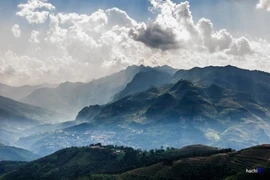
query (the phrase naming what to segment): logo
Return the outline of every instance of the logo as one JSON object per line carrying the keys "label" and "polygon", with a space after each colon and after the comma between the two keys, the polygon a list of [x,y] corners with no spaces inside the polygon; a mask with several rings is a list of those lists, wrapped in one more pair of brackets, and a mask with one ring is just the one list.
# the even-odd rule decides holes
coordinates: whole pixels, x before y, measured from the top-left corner
{"label": "logo", "polygon": [[262,174],[263,170],[261,167],[256,168],[258,169],[246,169],[246,173],[253,174]]}
{"label": "logo", "polygon": [[263,171],[261,167],[258,168],[258,173],[261,174],[262,174],[262,170]]}

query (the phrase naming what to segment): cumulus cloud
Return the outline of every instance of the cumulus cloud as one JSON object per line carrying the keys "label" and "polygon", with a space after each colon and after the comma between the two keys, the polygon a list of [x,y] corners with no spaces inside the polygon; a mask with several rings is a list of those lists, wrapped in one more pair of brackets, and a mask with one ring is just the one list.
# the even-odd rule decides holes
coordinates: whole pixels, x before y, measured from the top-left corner
{"label": "cumulus cloud", "polygon": [[157,17],[147,22],[138,22],[130,17],[126,12],[117,8],[113,8],[105,10],[98,10],[91,14],[69,13],[57,12],[56,8],[46,0],[29,0],[24,4],[20,4],[18,15],[26,19],[27,22],[31,24],[35,23],[35,28],[40,29],[38,31],[31,29],[30,33],[30,38],[26,40],[31,42],[31,49],[26,47],[25,39],[21,38],[15,40],[21,42],[23,50],[19,52],[13,49],[7,52],[0,52],[0,81],[4,83],[13,84],[17,85],[23,83],[33,84],[42,83],[57,83],[65,81],[88,81],[117,71],[130,65],[138,65],[142,64],[150,66],[169,65],[174,67],[187,69],[196,66],[221,65],[226,65],[230,64],[247,68],[266,70],[270,68],[265,64],[269,64],[270,55],[270,48],[269,43],[244,37],[235,37],[225,29],[217,30],[211,20],[202,17],[198,22],[194,22],[188,1],[177,4],[169,0],[151,0],[151,6],[149,9]]}
{"label": "cumulus cloud", "polygon": [[30,43],[38,44],[40,42],[38,38],[38,36],[40,33],[38,31],[34,30],[31,32],[31,36],[29,40]]}
{"label": "cumulus cloud", "polygon": [[239,56],[246,54],[252,53],[251,47],[250,43],[248,39],[244,37],[242,37],[240,38],[235,40],[232,45],[230,49],[226,52],[233,54],[234,55],[241,55]]}
{"label": "cumulus cloud", "polygon": [[[59,13],[50,15],[50,28],[45,39],[45,41],[53,46],[55,46],[65,54],[81,62],[88,62],[95,66],[105,66],[104,64],[118,65],[121,63],[127,65],[126,61],[132,61],[132,59],[136,59],[134,56],[140,45],[132,39],[130,38],[128,33],[131,27],[135,26],[139,23],[132,19],[123,11],[117,8],[113,8],[105,11],[103,10],[99,10],[89,15],[73,13]],[[106,63],[110,60],[115,62],[113,63]],[[128,54],[131,57],[127,57]]]}
{"label": "cumulus cloud", "polygon": [[234,40],[231,34],[224,29],[220,30],[221,31],[214,32],[213,27],[213,25],[211,21],[207,19],[203,18],[199,20],[199,21],[197,24],[197,28],[199,32],[202,44],[205,47],[210,51],[208,52],[213,52],[220,51],[231,48],[233,41],[238,41],[236,40],[238,39]]}
{"label": "cumulus cloud", "polygon": [[256,7],[259,9],[264,9],[268,11],[270,11],[270,0],[259,0],[259,2]]}
{"label": "cumulus cloud", "polygon": [[[249,44],[246,44],[247,48],[244,50],[241,49],[243,48],[240,44],[245,43],[249,43],[249,41],[243,42],[243,38],[239,39],[233,37],[227,30],[223,29],[219,31],[214,32],[214,27],[212,23],[209,19],[201,18],[197,24],[194,23],[192,15],[190,8],[189,2],[183,2],[179,4],[176,4],[169,0],[165,1],[161,0],[151,0],[152,6],[151,11],[159,13],[154,22],[147,25],[144,24],[131,29],[130,34],[133,39],[141,42],[152,48],[158,48],[163,50],[176,49],[183,48],[206,49],[210,52],[225,51],[229,51],[233,54],[244,55],[252,51]],[[237,48],[238,46],[242,47]]]}
{"label": "cumulus cloud", "polygon": [[152,23],[147,26],[143,25],[136,29],[137,30],[131,29],[130,34],[130,35],[134,40],[139,41],[140,41],[151,47],[155,48],[159,48],[163,50],[178,48],[180,47],[180,45],[177,40],[176,37],[176,35],[173,29],[172,28],[168,28],[164,29],[162,25]]}
{"label": "cumulus cloud", "polygon": [[18,24],[16,24],[12,27],[11,31],[14,36],[14,37],[19,38],[21,36],[21,32],[20,27]]}
{"label": "cumulus cloud", "polygon": [[156,20],[152,22],[147,25],[143,23],[139,26],[132,28],[130,32],[131,37],[136,41],[140,41],[151,47],[155,48],[159,48],[164,50],[187,47],[190,45],[191,41],[195,39],[198,33],[194,25],[191,13],[189,9],[189,2],[184,2],[179,4],[175,4],[170,1],[150,0],[153,6],[150,10],[158,13]]}
{"label": "cumulus cloud", "polygon": [[109,9],[105,11],[105,13],[108,19],[108,26],[113,26],[115,25],[128,27],[132,27],[137,24],[136,21],[129,17],[127,13],[124,11],[117,8],[111,8],[113,9]]}
{"label": "cumulus cloud", "polygon": [[21,10],[15,14],[19,15],[17,16],[25,17],[29,23],[34,24],[34,23],[37,24],[44,23],[47,19],[50,11],[54,10],[55,8],[52,4],[47,2],[47,0],[28,0],[26,4],[19,4],[18,7]]}

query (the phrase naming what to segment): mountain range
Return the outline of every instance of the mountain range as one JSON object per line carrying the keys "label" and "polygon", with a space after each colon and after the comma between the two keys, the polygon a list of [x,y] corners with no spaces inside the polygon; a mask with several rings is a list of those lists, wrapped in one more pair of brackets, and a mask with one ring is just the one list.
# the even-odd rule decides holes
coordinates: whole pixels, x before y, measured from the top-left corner
{"label": "mountain range", "polygon": [[[30,126],[20,130],[11,126],[7,123],[2,123],[0,130],[1,135],[0,142],[17,146],[30,150],[36,154],[47,155],[65,147],[76,146],[82,146],[89,143],[97,143],[121,145],[147,149],[156,148],[157,144],[167,147],[171,146],[178,147],[199,143],[213,146],[240,149],[269,142],[270,133],[270,105],[269,101],[270,73],[246,70],[231,66],[217,67],[194,68],[189,70],[177,70],[168,66],[156,67],[133,66],[112,75],[86,83],[73,83],[67,82],[53,88],[43,88],[35,90],[22,100],[30,105],[1,97],[2,122],[8,122],[29,121]],[[56,123],[57,116],[53,113],[66,115],[66,121],[77,113],[76,121],[58,124],[50,124],[51,122]]]}
{"label": "mountain range", "polygon": [[105,104],[113,100],[114,96],[126,87],[127,84],[138,74],[145,72],[154,70],[161,73],[171,74],[177,70],[166,66],[153,68],[141,66],[131,66],[126,69],[112,75],[95,80],[88,83],[76,83],[66,82],[61,84],[55,88],[45,88],[37,89],[27,96],[21,99],[22,102],[33,105],[43,107],[49,109],[57,109],[57,111],[64,113],[74,118],[79,110],[86,106],[90,105],[99,104]]}
{"label": "mountain range", "polygon": [[13,99],[18,101],[32,93],[35,90],[45,87],[55,87],[55,85],[51,84],[45,84],[33,86],[27,85],[16,87],[3,84],[0,83],[0,96],[2,96]]}
{"label": "mountain range", "polygon": [[[172,133],[175,133],[175,137],[179,137],[178,141],[176,145],[185,144],[186,139],[197,142],[210,142],[219,144],[221,147],[228,146],[238,149],[244,147],[247,142],[251,145],[269,142],[270,138],[269,129],[269,110],[262,105],[254,98],[246,93],[224,88],[216,85],[212,85],[208,87],[201,87],[195,85],[189,81],[181,80],[174,84],[164,86],[160,88],[151,88],[144,92],[128,96],[118,101],[101,106],[91,106],[83,109],[77,116],[77,120],[90,123],[97,126],[120,126],[135,127],[144,131],[142,134],[151,140],[156,136],[155,131],[162,131],[162,137],[158,141],[165,143],[169,141]],[[152,143],[144,141],[148,146]],[[139,144],[144,147],[146,145]]]}
{"label": "mountain range", "polygon": [[153,121],[156,123],[162,121],[168,123],[183,119],[188,122],[199,120],[205,118],[209,120],[215,120],[220,119],[220,123],[228,121],[227,123],[240,122],[245,118],[249,118],[257,120],[263,119],[269,122],[268,110],[261,105],[257,100],[248,94],[241,92],[221,87],[214,84],[206,88],[194,85],[191,81],[181,80],[176,83],[158,88],[153,87],[143,92],[127,96],[117,101],[101,106],[91,106],[82,110],[78,115],[77,119],[89,121],[93,119],[99,123],[103,121],[108,122],[112,118],[113,123],[117,123],[116,119],[119,121],[123,119],[126,121],[148,123],[148,121]]}
{"label": "mountain range", "polygon": [[268,92],[270,91],[270,74],[265,72],[254,70],[253,71],[241,69],[233,66],[217,67],[209,66],[211,67],[199,68],[197,67],[190,70],[179,70],[174,76],[171,81],[176,83],[179,79],[183,79],[191,81],[196,84],[210,86],[208,85],[215,84],[227,88],[235,90],[249,94],[255,98],[269,108],[270,102],[270,96]]}

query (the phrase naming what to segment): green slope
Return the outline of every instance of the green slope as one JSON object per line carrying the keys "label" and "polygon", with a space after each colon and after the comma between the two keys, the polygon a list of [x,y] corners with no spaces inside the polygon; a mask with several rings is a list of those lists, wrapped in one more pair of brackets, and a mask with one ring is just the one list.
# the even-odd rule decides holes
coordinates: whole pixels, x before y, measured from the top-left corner
{"label": "green slope", "polygon": [[[250,148],[235,152],[229,153],[218,154],[207,157],[203,157],[187,158],[175,161],[170,165],[168,166],[160,163],[147,167],[136,169],[120,175],[121,179],[188,179],[236,179],[240,180],[259,179],[266,179],[270,177],[270,145],[263,145]],[[256,169],[259,167],[263,168],[262,174],[247,174],[245,169]]]}
{"label": "green slope", "polygon": [[111,173],[115,174],[124,172],[141,167],[147,166],[161,162],[165,163],[168,161],[172,161],[177,159],[186,157],[205,156],[222,152],[230,152],[230,149],[220,150],[219,149],[200,145],[188,147],[181,149],[170,148],[166,150],[161,149],[157,150],[145,151],[132,149],[132,148],[116,146],[102,146],[98,144],[86,147],[78,148],[74,147],[61,150],[51,155],[18,167],[15,171],[8,172],[4,175],[0,179],[10,179],[14,180],[19,179],[51,179],[49,180],[58,179],[74,179],[91,174],[98,174]]}
{"label": "green slope", "polygon": [[[220,149],[212,147],[200,145],[195,145],[189,146],[179,149],[171,148],[146,151],[139,150],[135,150],[131,148],[116,146],[103,146],[97,144],[86,147],[78,148],[73,147],[61,150],[53,154],[35,161],[24,164],[7,162],[0,163],[0,173],[2,173],[0,179],[5,180],[30,179],[28,180],[40,179],[38,180],[48,179],[52,180],[57,179],[77,179],[81,180],[96,179],[130,179],[135,180],[139,179],[153,180],[166,179],[179,180],[183,179],[187,180],[192,179],[244,179],[265,179],[269,178],[270,172],[270,145],[261,145],[237,151],[233,151],[230,149]],[[256,169],[262,167],[262,174],[246,174],[246,169]]]}

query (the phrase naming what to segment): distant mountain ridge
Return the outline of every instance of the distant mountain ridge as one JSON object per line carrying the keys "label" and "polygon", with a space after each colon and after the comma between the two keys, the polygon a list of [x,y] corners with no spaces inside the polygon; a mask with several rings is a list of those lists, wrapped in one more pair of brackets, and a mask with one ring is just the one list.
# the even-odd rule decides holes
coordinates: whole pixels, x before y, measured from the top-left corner
{"label": "distant mountain ridge", "polygon": [[189,80],[198,85],[210,86],[211,84],[215,84],[223,87],[235,90],[244,92],[251,95],[262,103],[269,108],[270,106],[270,74],[265,72],[254,70],[253,71],[249,70],[242,69],[232,66],[219,67],[209,66],[210,67],[200,68],[196,67],[189,70],[180,70],[175,73],[171,81],[172,82],[176,82],[181,79]]}
{"label": "distant mountain ridge", "polygon": [[48,84],[36,85],[34,86],[26,85],[18,87],[15,87],[3,84],[0,83],[0,96],[2,96],[13,99],[18,101],[23,98],[27,96],[33,92],[35,90],[46,87],[52,87],[55,85]]}
{"label": "distant mountain ridge", "polygon": [[159,71],[154,69],[153,70],[143,71],[140,72],[135,75],[131,82],[128,83],[124,90],[123,90],[117,94],[116,93],[115,100],[123,98],[126,96],[147,90],[148,89],[151,87],[158,87],[165,84],[169,82],[169,80],[172,75],[171,73]]}
{"label": "distant mountain ridge", "polygon": [[[137,73],[149,71],[155,68],[153,68],[142,66],[131,66],[126,69],[114,74],[92,81],[88,83],[72,83],[68,82],[60,84],[57,88],[44,88],[33,91],[30,95],[22,99],[22,102],[51,109],[56,109],[60,112],[63,112],[71,116],[75,116],[80,109],[91,104],[93,105],[98,104],[105,104],[111,101],[115,95],[125,88],[128,83],[132,80]],[[173,74],[176,70],[169,67],[165,66],[163,67],[156,67],[156,70],[160,72],[167,71],[171,71]]]}
{"label": "distant mountain ridge", "polygon": [[0,144],[0,161],[30,161],[35,160],[39,158],[40,158],[40,156],[24,149],[11,146],[6,146],[2,144]]}
{"label": "distant mountain ridge", "polygon": [[52,110],[50,110],[43,108],[19,102],[2,96],[0,96],[0,117],[2,122],[7,121],[11,123],[14,122],[14,123],[18,123],[18,125],[22,125],[25,123],[23,122],[28,123],[30,124],[35,122],[36,123],[61,122],[59,121],[68,120],[66,116],[63,114],[58,113]]}

